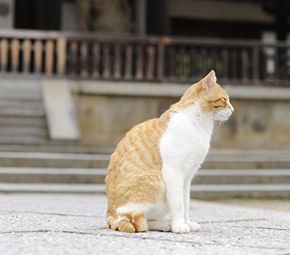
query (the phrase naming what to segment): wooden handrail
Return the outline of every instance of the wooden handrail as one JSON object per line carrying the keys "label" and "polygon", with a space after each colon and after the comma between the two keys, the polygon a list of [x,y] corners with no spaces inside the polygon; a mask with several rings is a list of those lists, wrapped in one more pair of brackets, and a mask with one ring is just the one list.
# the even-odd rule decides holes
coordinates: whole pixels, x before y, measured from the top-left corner
{"label": "wooden handrail", "polygon": [[0,76],[43,76],[94,79],[152,81],[190,83],[200,79],[211,69],[215,69],[223,83],[240,84],[262,84],[285,85],[290,86],[290,44],[283,42],[266,43],[258,40],[227,40],[219,38],[205,38],[157,36],[141,36],[87,33],[52,31],[16,30],[0,30],[0,63],[1,71]]}

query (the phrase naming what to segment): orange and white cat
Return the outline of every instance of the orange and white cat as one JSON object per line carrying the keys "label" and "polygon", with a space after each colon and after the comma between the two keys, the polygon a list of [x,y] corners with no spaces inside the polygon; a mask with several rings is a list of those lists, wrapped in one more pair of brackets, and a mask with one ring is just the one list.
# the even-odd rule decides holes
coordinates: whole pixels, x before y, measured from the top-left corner
{"label": "orange and white cat", "polygon": [[[189,215],[190,187],[192,179],[207,155],[215,121],[226,121],[231,115],[234,110],[227,94],[216,82],[215,72],[211,71],[204,79],[188,88],[180,100],[158,118],[152,119],[133,127],[120,142],[111,157],[108,169],[105,188],[108,200],[108,208],[106,217],[109,228],[126,232],[140,232],[149,230],[170,231],[177,233],[186,233],[200,229],[199,224],[191,221]],[[163,220],[168,213],[172,220]]]}

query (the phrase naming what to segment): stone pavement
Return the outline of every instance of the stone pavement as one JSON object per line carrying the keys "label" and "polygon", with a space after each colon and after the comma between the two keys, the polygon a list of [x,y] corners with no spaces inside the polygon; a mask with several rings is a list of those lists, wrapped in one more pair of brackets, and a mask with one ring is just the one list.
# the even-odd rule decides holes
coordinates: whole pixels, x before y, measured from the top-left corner
{"label": "stone pavement", "polygon": [[16,194],[7,194],[1,193],[0,198],[0,254],[11,255],[55,255],[66,254],[70,255],[111,254],[167,254],[228,254],[232,255],[241,254],[260,254],[265,255],[269,254],[282,255],[290,254],[290,213],[256,209],[192,200],[190,210],[191,219],[201,224],[201,231],[185,234],[180,234],[157,232],[136,233],[132,234],[113,231],[108,229],[105,222],[106,202],[106,196],[101,194]]}

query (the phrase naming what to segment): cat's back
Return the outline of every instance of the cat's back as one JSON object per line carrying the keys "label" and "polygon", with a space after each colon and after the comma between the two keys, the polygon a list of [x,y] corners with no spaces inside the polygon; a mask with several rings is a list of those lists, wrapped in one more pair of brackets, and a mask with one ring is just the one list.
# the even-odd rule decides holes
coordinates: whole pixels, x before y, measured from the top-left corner
{"label": "cat's back", "polygon": [[105,189],[108,197],[109,205],[113,204],[116,208],[128,202],[148,202],[153,203],[164,199],[164,185],[161,172],[162,164],[159,148],[159,143],[163,130],[163,125],[160,119],[152,119],[133,127],[118,144],[115,152],[111,155],[111,159],[108,168],[108,172],[105,180],[106,184]]}
{"label": "cat's back", "polygon": [[107,173],[106,183],[110,182],[111,178],[115,180],[121,176],[132,176],[129,178],[138,178],[145,173],[150,172],[151,175],[162,168],[161,159],[159,149],[159,142],[164,128],[163,124],[158,117],[154,119],[151,119],[135,126],[131,129],[119,143],[116,148],[115,152],[111,155],[111,159],[108,168],[108,175]]}

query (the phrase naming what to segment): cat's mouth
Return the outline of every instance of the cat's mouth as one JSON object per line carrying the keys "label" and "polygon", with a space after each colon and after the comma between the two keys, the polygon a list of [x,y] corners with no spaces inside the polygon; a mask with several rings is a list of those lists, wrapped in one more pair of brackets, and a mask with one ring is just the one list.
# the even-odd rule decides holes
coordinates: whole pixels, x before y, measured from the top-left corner
{"label": "cat's mouth", "polygon": [[226,112],[228,113],[217,113],[217,120],[220,121],[224,121],[228,120],[228,118],[233,114],[230,112]]}

